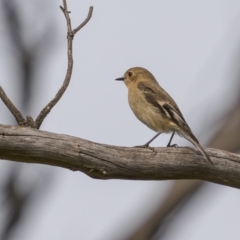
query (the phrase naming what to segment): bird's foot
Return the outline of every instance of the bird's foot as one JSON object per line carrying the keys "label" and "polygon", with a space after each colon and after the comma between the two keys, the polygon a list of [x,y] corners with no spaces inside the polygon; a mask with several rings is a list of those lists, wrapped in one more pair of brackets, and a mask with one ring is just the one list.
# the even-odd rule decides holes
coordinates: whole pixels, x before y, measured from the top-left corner
{"label": "bird's foot", "polygon": [[146,144],[142,145],[134,146],[134,148],[142,148],[149,149],[153,151],[154,151],[154,148],[149,146],[149,144]]}
{"label": "bird's foot", "polygon": [[177,144],[174,144],[170,145],[165,146],[167,147],[178,147],[178,145]]}

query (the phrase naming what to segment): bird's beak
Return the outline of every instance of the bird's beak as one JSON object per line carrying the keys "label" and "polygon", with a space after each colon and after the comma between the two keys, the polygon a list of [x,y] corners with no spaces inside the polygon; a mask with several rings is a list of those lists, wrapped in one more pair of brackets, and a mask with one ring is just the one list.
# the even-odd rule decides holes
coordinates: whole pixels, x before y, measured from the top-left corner
{"label": "bird's beak", "polygon": [[124,81],[124,79],[126,78],[123,77],[119,78],[115,79],[115,80],[120,81]]}

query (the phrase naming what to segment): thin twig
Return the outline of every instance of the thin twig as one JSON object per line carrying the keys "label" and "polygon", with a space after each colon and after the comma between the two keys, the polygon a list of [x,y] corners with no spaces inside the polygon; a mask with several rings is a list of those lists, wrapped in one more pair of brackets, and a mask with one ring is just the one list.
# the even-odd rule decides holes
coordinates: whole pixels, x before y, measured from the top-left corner
{"label": "thin twig", "polygon": [[26,126],[39,129],[43,121],[48,114],[60,99],[69,85],[71,78],[73,66],[72,44],[74,36],[83,26],[85,26],[92,16],[93,9],[92,5],[89,9],[89,12],[87,18],[76,28],[72,31],[71,20],[69,16],[70,11],[68,11],[67,5],[67,1],[63,0],[63,8],[61,5],[60,7],[63,12],[66,19],[68,32],[67,37],[68,44],[67,48],[68,64],[65,79],[61,87],[54,98],[45,106],[37,117],[35,123],[34,120],[30,117],[32,116],[27,116],[27,120],[25,120],[19,110],[17,109],[6,95],[3,89],[0,86],[0,97],[9,109],[16,119],[20,127],[21,126]]}
{"label": "thin twig", "polygon": [[74,35],[82,28],[87,24],[90,19],[91,19],[93,10],[93,6],[92,5],[89,9],[89,12],[87,18],[84,20],[86,21],[84,21],[76,28],[72,31]]}
{"label": "thin twig", "polygon": [[21,113],[15,106],[7,96],[5,92],[4,91],[0,85],[0,97],[10,111],[14,116],[19,126],[25,126],[26,124],[26,122]]}
{"label": "thin twig", "polygon": [[70,13],[67,8],[67,4],[66,0],[63,0],[63,8],[61,5],[60,7],[64,14],[67,22],[67,25],[68,33],[72,32],[71,20],[69,16],[69,12]]}
{"label": "thin twig", "polygon": [[68,40],[68,45],[67,49],[68,49],[67,53],[68,57],[68,65],[66,74],[65,79],[61,87],[54,98],[44,107],[36,119],[35,124],[37,129],[39,129],[43,121],[47,115],[60,99],[64,93],[68,86],[70,82],[72,73],[73,65],[72,44],[74,35],[89,21],[92,15],[93,7],[91,7],[90,6],[88,15],[85,21],[81,24],[76,29],[72,31],[71,20],[69,16],[69,13],[66,0],[63,0],[63,8],[61,5],[60,7],[63,12],[66,19],[68,32],[67,38]]}

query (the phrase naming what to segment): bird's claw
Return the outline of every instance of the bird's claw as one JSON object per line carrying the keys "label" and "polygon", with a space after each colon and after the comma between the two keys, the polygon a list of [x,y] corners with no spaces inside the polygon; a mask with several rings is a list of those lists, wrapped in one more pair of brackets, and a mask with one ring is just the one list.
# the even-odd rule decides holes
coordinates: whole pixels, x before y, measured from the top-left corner
{"label": "bird's claw", "polygon": [[132,148],[142,148],[149,149],[153,151],[154,151],[154,148],[149,146],[148,144],[146,144],[142,145],[135,146]]}
{"label": "bird's claw", "polygon": [[143,145],[139,145],[133,147],[135,148],[148,148],[150,146],[145,144]]}
{"label": "bird's claw", "polygon": [[171,145],[167,145],[167,147],[178,147],[178,145],[177,144],[173,144]]}

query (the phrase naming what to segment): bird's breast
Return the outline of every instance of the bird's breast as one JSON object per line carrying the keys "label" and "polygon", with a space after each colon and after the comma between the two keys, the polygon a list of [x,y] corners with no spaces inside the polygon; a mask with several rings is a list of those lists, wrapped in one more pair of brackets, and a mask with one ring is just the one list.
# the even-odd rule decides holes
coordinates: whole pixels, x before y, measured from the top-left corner
{"label": "bird's breast", "polygon": [[133,112],[137,118],[151,129],[157,132],[171,132],[173,128],[174,127],[170,125],[173,124],[160,112],[158,108],[154,107],[152,104],[147,101],[144,95],[141,91],[134,91],[130,89],[129,88],[128,97],[129,104]]}

